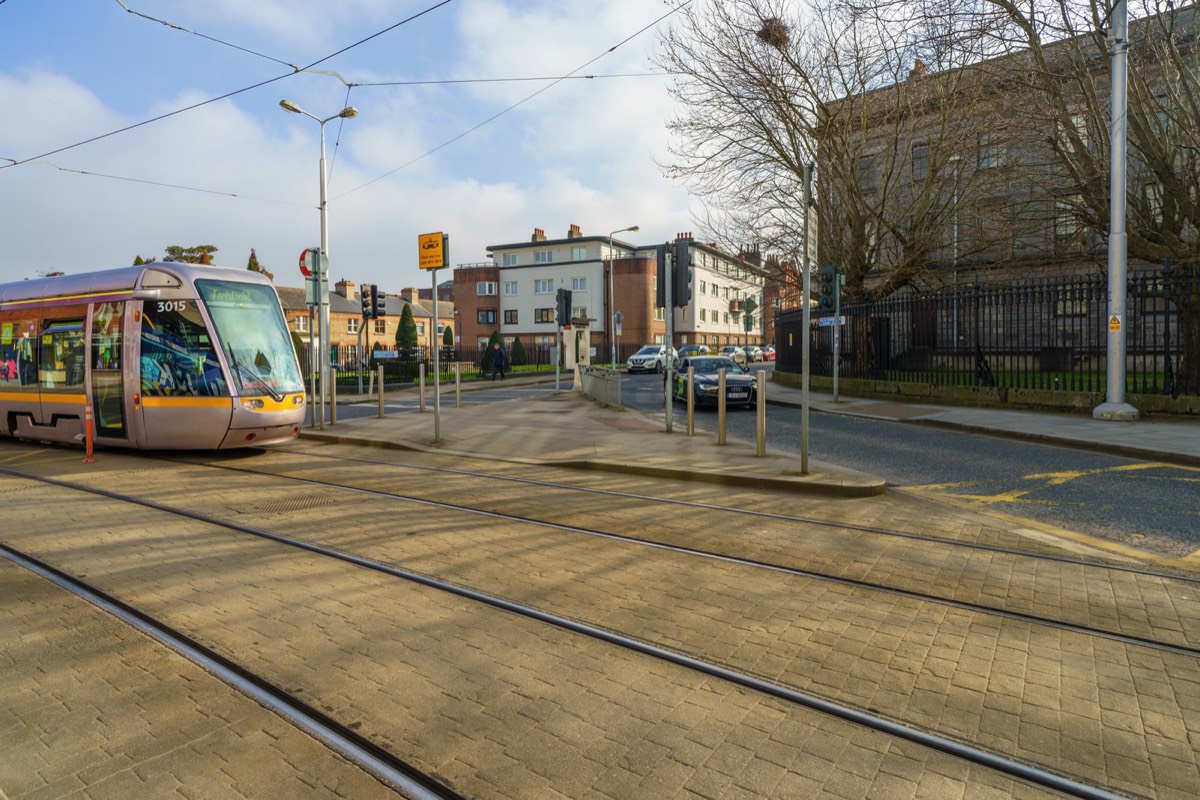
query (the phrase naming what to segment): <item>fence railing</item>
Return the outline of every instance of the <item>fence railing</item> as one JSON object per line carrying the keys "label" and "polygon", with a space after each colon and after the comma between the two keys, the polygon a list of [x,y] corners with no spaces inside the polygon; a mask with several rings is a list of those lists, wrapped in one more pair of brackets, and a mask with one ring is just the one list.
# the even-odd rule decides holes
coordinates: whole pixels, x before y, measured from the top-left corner
{"label": "fence railing", "polygon": [[[414,383],[419,373],[419,365],[424,363],[427,380],[432,380],[433,362],[432,352],[426,346],[406,351],[393,347],[381,347],[364,354],[361,364],[364,377],[381,365],[384,367],[386,384]],[[453,378],[456,364],[463,380],[490,376],[492,372],[491,352],[481,348],[444,347],[439,349],[439,365],[443,380]],[[523,346],[522,352],[514,353],[511,347],[506,351],[509,361],[505,371],[511,373],[554,372],[556,350],[547,347]],[[339,384],[349,385],[357,382],[359,363],[347,347],[340,353],[336,363]],[[641,344],[621,345],[617,348],[618,365],[624,365],[628,357],[640,349]],[[610,358],[610,349],[597,347],[593,363],[606,365]],[[303,374],[309,375],[309,354],[306,347],[300,347],[298,354]]]}
{"label": "fence railing", "polygon": [[[1129,279],[1125,319],[1115,321],[1108,316],[1107,281],[1102,277],[1042,281],[1006,286],[964,286],[932,292],[909,291],[874,302],[842,305],[839,347],[839,375],[845,377],[941,385],[987,386],[1093,393],[1105,393],[1109,325],[1122,325],[1126,333],[1127,393],[1200,396],[1200,273],[1166,269],[1136,274]],[[777,319],[777,370],[801,372],[801,311],[797,309],[782,312]],[[815,312],[810,335],[812,375],[832,376],[833,326],[822,326]]]}

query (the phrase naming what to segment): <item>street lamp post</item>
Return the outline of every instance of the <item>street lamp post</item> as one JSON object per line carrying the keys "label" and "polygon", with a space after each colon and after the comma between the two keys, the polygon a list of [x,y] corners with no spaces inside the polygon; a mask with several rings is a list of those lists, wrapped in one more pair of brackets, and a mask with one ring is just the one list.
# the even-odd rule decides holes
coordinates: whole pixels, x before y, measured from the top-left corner
{"label": "street lamp post", "polygon": [[616,346],[616,315],[614,285],[615,259],[614,254],[613,236],[617,233],[624,232],[636,232],[641,229],[637,224],[629,227],[611,232],[608,237],[610,261],[609,268],[609,334],[611,349],[611,369],[617,369]]}
{"label": "street lamp post", "polygon": [[[319,310],[318,321],[318,340],[319,350],[317,360],[320,389],[318,403],[320,414],[320,429],[324,428],[331,339],[326,269],[322,269],[321,259],[317,261],[317,293]],[[320,217],[320,252],[328,263],[327,178],[324,125],[334,119],[356,117],[358,112],[354,107],[348,106],[333,116],[321,119],[305,111],[292,101],[284,99],[279,104],[285,111],[301,114],[318,122],[320,129],[320,159],[319,163],[320,179],[319,213]]]}

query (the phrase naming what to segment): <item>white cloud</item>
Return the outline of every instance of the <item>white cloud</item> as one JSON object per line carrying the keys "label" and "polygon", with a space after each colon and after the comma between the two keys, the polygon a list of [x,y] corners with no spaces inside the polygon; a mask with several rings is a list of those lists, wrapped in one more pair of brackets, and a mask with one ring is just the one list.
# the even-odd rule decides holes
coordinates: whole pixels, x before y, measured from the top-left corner
{"label": "white cloud", "polygon": [[[416,266],[416,234],[436,230],[450,233],[452,263],[483,261],[487,245],[525,240],[535,226],[561,237],[573,222],[591,236],[636,223],[643,229],[632,241],[652,244],[690,228],[686,194],[664,181],[653,158],[665,156],[666,94],[662,77],[563,82],[511,113],[408,167],[374,180],[453,138],[537,88],[535,83],[475,84],[464,87],[358,87],[349,94],[361,116],[345,122],[334,158],[338,121],[327,124],[328,154],[333,165],[329,213],[331,264],[335,277],[374,282],[393,291],[430,281]],[[297,254],[319,241],[317,124],[276,107],[287,96],[314,113],[333,114],[346,100],[346,87],[325,76],[301,75],[50,157],[61,167],[211,190],[211,194],[57,171],[51,167],[27,164],[0,170],[0,280],[18,280],[52,268],[73,272],[127,265],[135,255],[161,255],[167,245],[216,244],[220,263],[244,267],[251,246],[282,285],[298,285]],[[450,5],[458,27],[429,26],[405,32],[435,34],[416,61],[403,47],[384,59],[352,51],[331,68],[392,77],[501,77],[564,73],[624,39],[662,11],[637,0],[611,2],[600,15],[592,2],[517,4],[511,9],[492,1]],[[156,68],[176,70],[139,90],[143,66],[133,65],[119,80],[92,86],[85,73],[27,66],[0,74],[0,103],[10,123],[0,127],[0,157],[25,158],[212,97],[191,80],[189,65],[166,62]],[[351,8],[376,29],[418,9],[412,2],[228,2],[187,5],[193,27],[219,19],[223,30],[262,31],[262,49],[291,49],[321,10],[336,7],[330,29],[349,31]],[[645,54],[655,41],[648,32],[585,71],[593,73],[648,71]],[[151,2],[139,9],[162,17],[178,5]]]}

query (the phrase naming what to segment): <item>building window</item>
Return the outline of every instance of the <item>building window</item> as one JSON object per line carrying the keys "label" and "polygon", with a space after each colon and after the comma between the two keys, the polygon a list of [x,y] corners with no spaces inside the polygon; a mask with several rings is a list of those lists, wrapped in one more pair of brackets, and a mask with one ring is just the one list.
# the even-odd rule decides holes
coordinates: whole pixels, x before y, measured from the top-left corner
{"label": "building window", "polygon": [[487,350],[488,348],[490,337],[477,337],[477,348],[481,351]]}
{"label": "building window", "polygon": [[502,265],[506,267],[516,266],[517,262],[517,254],[507,253],[502,255]]}
{"label": "building window", "polygon": [[983,134],[978,137],[977,154],[977,165],[980,170],[997,168],[1004,165],[1006,154],[1006,145],[997,134]]}
{"label": "building window", "polygon": [[347,331],[349,334],[356,335],[359,333],[361,320],[358,318],[349,318],[347,321]]}
{"label": "building window", "polygon": [[497,292],[497,284],[494,282],[477,282],[477,296],[494,296]]}
{"label": "building window", "polygon": [[707,283],[708,282],[701,280],[699,284],[699,291],[702,296],[707,294]]}
{"label": "building window", "polygon": [[547,294],[554,293],[554,283],[553,279],[535,279],[534,283],[535,294]]}
{"label": "building window", "polygon": [[534,310],[535,318],[535,323],[554,323],[554,308],[539,308]]}
{"label": "building window", "polygon": [[572,307],[572,318],[577,319],[584,319],[588,318],[587,313],[587,307],[585,306]]}
{"label": "building window", "polygon": [[539,250],[534,252],[534,263],[541,264],[547,264],[553,262],[553,250]]}
{"label": "building window", "polygon": [[928,176],[928,146],[924,144],[920,144],[912,146],[911,153],[911,177],[913,184],[925,181]]}
{"label": "building window", "polygon": [[720,289],[719,284],[713,283],[711,287],[711,296],[716,297],[720,297]]}
{"label": "building window", "polygon": [[572,277],[572,291],[584,292],[587,291],[587,281],[586,277]]}
{"label": "building window", "polygon": [[860,189],[863,194],[871,194],[877,189],[877,176],[874,156],[864,156],[859,158],[857,168],[857,178]]}
{"label": "building window", "polygon": [[503,283],[503,292],[505,296],[514,296],[518,294],[518,282],[514,281],[507,281]]}
{"label": "building window", "polygon": [[1059,252],[1073,252],[1079,250],[1083,243],[1083,226],[1077,214],[1077,209],[1082,200],[1080,195],[1058,198],[1055,202],[1054,233],[1056,248]]}
{"label": "building window", "polygon": [[495,324],[496,320],[496,313],[495,309],[479,309],[477,312],[477,324]]}
{"label": "building window", "polygon": [[653,318],[657,321],[665,321],[665,310],[661,307],[656,307],[654,310],[654,314]]}
{"label": "building window", "polygon": [[587,248],[584,246],[571,247],[571,259],[574,261],[579,261],[586,260],[587,256]]}
{"label": "building window", "polygon": [[518,310],[504,310],[504,323],[507,325],[514,325],[518,323]]}
{"label": "building window", "polygon": [[728,325],[729,323],[729,313],[724,311],[723,316],[723,320],[724,324]]}
{"label": "building window", "polygon": [[385,335],[387,331],[387,322],[383,319],[376,319],[374,322],[374,334]]}
{"label": "building window", "polygon": [[425,322],[416,322],[416,328],[418,336],[425,336]]}
{"label": "building window", "polygon": [[700,311],[700,322],[707,322],[707,309],[701,308]]}
{"label": "building window", "polygon": [[307,332],[308,328],[308,316],[298,316],[294,318],[294,330],[301,333]]}

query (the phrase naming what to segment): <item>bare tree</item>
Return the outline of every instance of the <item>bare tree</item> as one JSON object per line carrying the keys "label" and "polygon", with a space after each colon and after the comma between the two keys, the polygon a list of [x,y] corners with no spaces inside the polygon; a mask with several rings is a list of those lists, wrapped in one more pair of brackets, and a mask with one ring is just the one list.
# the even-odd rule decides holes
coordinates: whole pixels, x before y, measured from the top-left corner
{"label": "bare tree", "polygon": [[[927,47],[932,23],[908,24],[882,6],[866,9],[838,0],[819,0],[799,14],[782,0],[737,0],[689,7],[663,41],[661,66],[679,76],[672,91],[683,111],[668,125],[675,138],[668,175],[686,181],[706,203],[706,232],[733,251],[748,241],[780,257],[763,263],[795,264],[802,259],[804,165],[816,162],[816,226],[819,261],[837,263],[851,296],[884,295],[906,286],[937,284],[954,255],[949,236],[956,202],[971,199],[975,173],[954,156],[975,144],[977,104],[987,99],[986,88],[964,69],[985,40],[978,34],[942,26],[937,48]],[[786,270],[770,277],[788,284],[798,273]],[[936,76],[921,59],[922,54],[934,60]],[[983,236],[971,246],[987,247]]]}
{"label": "bare tree", "polygon": [[[1175,270],[1168,299],[1178,308],[1185,359],[1180,377],[1184,384],[1200,390],[1200,298],[1195,287],[1200,274],[1200,20],[1194,5],[1179,10],[1171,0],[1144,0],[1132,10],[1138,18],[1130,24],[1128,77],[1127,232],[1131,269],[1157,269],[1169,258]],[[1109,226],[1110,184],[1110,48],[1107,0],[1069,0],[1018,4],[1012,0],[987,0],[1004,18],[997,41],[1015,55],[996,64],[1021,63],[1020,71],[1005,67],[1014,86],[1014,114],[1020,108],[1041,136],[1032,150],[1043,158],[1030,158],[1026,167],[1047,192],[1041,200],[1051,215],[1073,214],[1076,227],[1091,231],[1096,261],[1102,256]]]}

